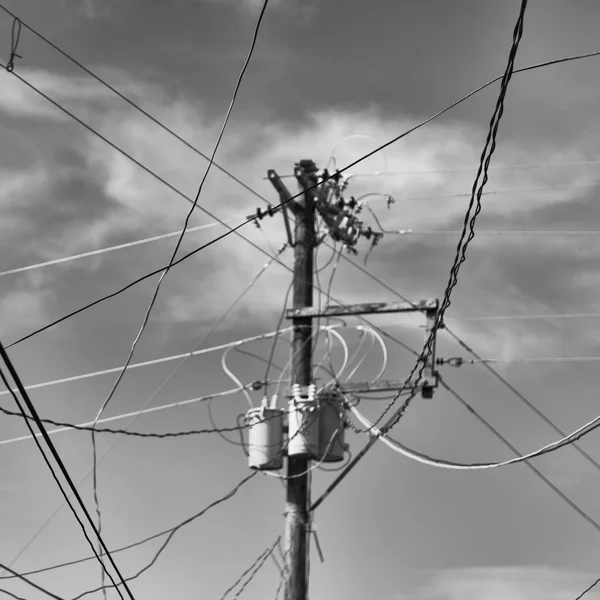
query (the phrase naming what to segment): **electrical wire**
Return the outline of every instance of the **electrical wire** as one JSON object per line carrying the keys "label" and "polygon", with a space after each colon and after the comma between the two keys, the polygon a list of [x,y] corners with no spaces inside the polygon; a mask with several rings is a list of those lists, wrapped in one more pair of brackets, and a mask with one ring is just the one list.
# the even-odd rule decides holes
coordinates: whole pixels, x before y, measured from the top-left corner
{"label": "electrical wire", "polygon": [[600,578],[599,578],[582,592],[575,600],[580,600],[590,591],[597,585],[600,583]]}
{"label": "electrical wire", "polygon": [[[279,335],[285,314],[291,291],[293,287],[293,279],[289,285],[286,291],[282,308],[278,320],[276,328],[277,333],[274,338],[271,348],[265,371],[264,379],[265,383],[269,378],[270,369],[273,362]],[[265,384],[265,396],[268,396],[268,386]]]}
{"label": "electrical wire", "polygon": [[[124,587],[131,600],[136,600],[124,580],[118,567],[114,561],[99,533],[61,458],[46,431],[33,404],[30,399],[14,366],[4,347],[0,341],[0,356],[16,385],[25,404],[42,435],[47,446],[68,485],[75,496],[77,502],[98,540],[111,565]],[[98,555],[90,538],[84,524],[70,500],[39,440],[34,437],[35,442],[54,479],[82,530],[83,534],[103,569],[109,575],[110,581],[115,582],[112,574],[106,570],[104,563]],[[23,416],[27,426],[33,437],[34,431],[23,406],[16,392],[13,391],[3,371],[0,367],[0,377],[7,388],[11,390],[14,400]],[[119,596],[124,599],[119,589]]]}
{"label": "electrical wire", "polygon": [[[496,146],[496,136],[504,108],[504,100],[509,82],[514,69],[514,62],[523,32],[523,20],[528,0],[522,0],[518,18],[513,33],[513,38],[505,72],[502,78],[501,88],[490,123],[488,133],[473,186],[471,199],[465,215],[461,237],[456,249],[456,254],[444,295],[444,299],[420,356],[396,398],[389,403],[375,424],[385,416],[393,406],[415,373],[419,382],[426,366],[426,359],[431,355],[433,342],[444,317],[445,312],[450,305],[452,292],[458,281],[459,269],[466,259],[466,252],[468,245],[474,236],[476,219],[481,209],[481,195],[488,177],[487,170]],[[310,508],[313,512],[331,493],[373,446],[378,438],[372,436],[369,441]],[[414,386],[413,391],[383,426],[384,433],[392,429],[401,418],[417,393],[418,386]]]}
{"label": "electrical wire", "polygon": [[[65,257],[12,269],[0,272],[0,277],[21,273],[41,268],[70,262],[119,250],[125,249],[152,242],[167,239],[181,234],[181,231],[176,231],[126,243]],[[187,229],[186,234],[194,233],[218,226],[220,224],[215,222],[192,227]],[[224,222],[230,223],[240,219],[241,216],[225,220]]]}
{"label": "electrical wire", "polygon": [[[142,415],[196,403],[206,402],[210,400],[240,393],[241,388],[234,388],[225,391],[159,406],[103,418],[97,423],[104,423],[131,417],[138,417]],[[111,433],[146,438],[168,438],[198,434],[202,432],[211,433],[211,430],[200,430],[169,433],[145,433],[121,429],[115,430],[95,427],[96,433]],[[90,431],[93,421],[78,424],[64,423],[46,418],[41,418],[41,422],[59,427],[58,429],[47,430],[48,436],[73,430]],[[0,445],[4,445],[32,439],[31,434],[18,437],[0,440]],[[8,416],[17,416],[22,417],[21,413],[15,412],[0,406],[0,412]],[[34,437],[42,437],[38,432]],[[252,387],[251,383],[246,387]]]}

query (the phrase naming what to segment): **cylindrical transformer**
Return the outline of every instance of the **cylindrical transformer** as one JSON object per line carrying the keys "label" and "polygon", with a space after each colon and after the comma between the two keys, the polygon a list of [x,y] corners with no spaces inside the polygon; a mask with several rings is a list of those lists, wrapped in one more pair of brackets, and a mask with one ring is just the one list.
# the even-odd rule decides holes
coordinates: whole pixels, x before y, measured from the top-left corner
{"label": "cylindrical transformer", "polygon": [[319,407],[317,401],[313,400],[299,399],[294,399],[289,402],[288,433],[288,445],[287,452],[288,456],[308,456],[313,457],[317,456],[319,448]]}
{"label": "cylindrical transformer", "polygon": [[344,459],[346,447],[345,442],[345,420],[342,405],[338,398],[334,396],[319,397],[320,402],[319,425],[319,445],[318,460],[325,462],[338,462]]}
{"label": "cylindrical transformer", "polygon": [[284,410],[277,408],[258,407],[250,409],[247,413],[245,418],[249,428],[249,440],[248,444],[249,464],[250,469],[265,470],[280,470],[283,465],[283,420]]}

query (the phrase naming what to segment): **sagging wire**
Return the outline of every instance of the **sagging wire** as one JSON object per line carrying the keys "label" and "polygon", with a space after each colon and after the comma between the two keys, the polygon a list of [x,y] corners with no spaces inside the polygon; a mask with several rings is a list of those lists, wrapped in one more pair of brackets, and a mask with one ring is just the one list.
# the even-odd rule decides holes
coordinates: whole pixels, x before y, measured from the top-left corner
{"label": "sagging wire", "polygon": [[[274,338],[266,368],[264,378],[264,382],[268,381],[271,366],[275,353],[281,328],[289,299],[289,297],[293,287],[293,279],[289,285],[286,291],[282,308],[278,321]],[[265,397],[268,397],[268,385],[265,385]],[[279,387],[278,385],[276,394],[278,393]],[[282,377],[284,372],[282,371]]]}
{"label": "sagging wire", "polygon": [[[337,170],[337,164],[335,154],[339,147],[345,142],[351,139],[366,139],[375,142],[375,146],[378,146],[377,141],[372,136],[361,134],[352,134],[343,138],[335,145],[330,154],[327,164],[327,170]],[[388,161],[386,152],[382,148],[381,153],[384,160],[384,166],[382,170],[377,173],[381,174],[386,172],[388,167]],[[346,179],[349,183],[350,178],[355,177],[349,173]]]}

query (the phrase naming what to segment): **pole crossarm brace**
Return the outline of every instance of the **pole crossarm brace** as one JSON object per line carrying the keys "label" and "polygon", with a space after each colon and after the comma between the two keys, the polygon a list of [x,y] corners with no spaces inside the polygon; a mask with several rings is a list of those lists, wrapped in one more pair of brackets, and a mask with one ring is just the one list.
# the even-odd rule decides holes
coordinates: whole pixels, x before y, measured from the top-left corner
{"label": "pole crossarm brace", "polygon": [[298,308],[286,309],[286,318],[291,319],[300,317],[323,318],[337,316],[346,316],[366,314],[379,314],[405,312],[422,312],[437,311],[439,304],[438,299],[430,300],[419,300],[415,302],[401,301],[389,302],[363,303],[343,306],[339,305],[330,305],[322,309],[314,307]]}

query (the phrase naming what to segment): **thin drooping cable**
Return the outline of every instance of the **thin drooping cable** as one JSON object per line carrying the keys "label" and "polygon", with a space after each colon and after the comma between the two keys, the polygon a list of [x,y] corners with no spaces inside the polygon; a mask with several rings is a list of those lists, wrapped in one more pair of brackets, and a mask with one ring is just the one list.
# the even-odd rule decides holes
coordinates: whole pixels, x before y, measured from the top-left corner
{"label": "thin drooping cable", "polygon": [[[4,347],[0,341],[0,357],[6,366],[31,416],[42,434],[45,442],[69,487],[74,495],[80,508],[92,529],[117,576],[123,584],[126,591],[131,600],[135,600],[133,595],[124,581],[119,569],[110,554],[80,496],[61,458],[46,431],[33,404],[30,399],[14,366]],[[104,572],[106,568],[103,562],[96,552],[93,543],[88,534],[85,525],[71,502],[39,440],[34,436],[35,442],[54,479],[82,530],[85,537],[101,565]],[[10,389],[14,399],[25,420],[27,426],[33,436],[34,432],[25,410],[16,392],[12,392],[9,381],[0,367],[0,377],[7,388]],[[106,571],[113,583],[114,579],[110,572]],[[119,589],[119,596],[124,599]]]}
{"label": "thin drooping cable", "polygon": [[[135,417],[182,406],[213,400],[240,393],[244,388],[240,387],[207,395],[162,405],[104,418],[97,422],[102,423]],[[182,437],[207,433],[216,433],[220,431],[235,431],[248,427],[242,426],[208,429],[194,429],[190,430],[160,433],[148,433],[126,429],[113,429],[106,427],[93,427],[96,433],[106,433],[131,436],[132,437],[154,439],[165,439]],[[44,424],[53,425],[59,429],[51,429],[47,431],[48,435],[52,435],[69,431],[91,431],[95,421],[88,421],[84,423],[65,423],[51,419],[39,417]],[[33,439],[32,435],[22,435],[22,436],[0,440],[0,446],[22,442]],[[23,417],[22,413],[9,410],[0,405],[0,413],[12,417]],[[253,383],[243,386],[247,389],[252,389]],[[34,437],[41,437],[41,433],[36,433]]]}
{"label": "thin drooping cable", "polygon": [[587,588],[579,595],[574,599],[576,600],[580,600],[597,585],[600,583],[600,578],[599,578]]}
{"label": "thin drooping cable", "polygon": [[[152,394],[148,398],[142,406],[141,411],[146,410],[149,406],[179,372],[187,362],[190,357],[198,353],[198,349],[219,326],[223,323],[251,289],[257,284],[261,277],[271,266],[275,262],[280,262],[279,257],[285,250],[287,246],[283,245],[280,250],[278,256],[272,257],[264,264],[254,277],[204,334],[200,338],[191,351],[176,357],[181,360]],[[19,551],[11,562],[11,567],[23,555],[65,505],[64,501],[53,511]],[[100,463],[122,438],[118,437],[104,451],[98,462]],[[134,414],[126,427],[127,429],[133,425],[142,412],[138,411],[138,413]],[[85,482],[92,473],[92,468],[78,482],[78,486]]]}
{"label": "thin drooping cable", "polygon": [[[396,398],[391,401],[375,423],[381,420],[392,408],[415,374],[417,374],[416,381],[420,380],[432,351],[432,345],[447,309],[450,305],[452,292],[458,281],[459,269],[466,259],[466,250],[474,235],[476,219],[481,209],[481,195],[488,178],[487,170],[496,146],[496,138],[500,121],[504,110],[504,101],[509,83],[514,69],[514,62],[523,32],[523,22],[528,0],[522,0],[518,17],[513,33],[513,37],[508,60],[494,111],[490,123],[488,132],[473,185],[471,198],[464,219],[461,237],[457,245],[455,258],[451,269],[442,304],[420,356]],[[318,500],[312,504],[310,510],[314,511],[330,494],[375,444],[378,437],[372,437],[369,441],[340,474],[327,488]],[[392,429],[403,416],[406,410],[418,392],[418,386],[414,385],[411,393],[385,424],[382,429],[384,433]]]}
{"label": "thin drooping cable", "polygon": [[600,356],[562,356],[558,357],[526,357],[504,358],[491,358],[469,359],[461,359],[462,363],[471,365],[482,364],[503,364],[526,363],[543,363],[572,362],[596,362],[600,361]]}
{"label": "thin drooping cable", "polygon": [[[11,573],[10,578],[17,578],[35,589],[56,600],[65,600],[59,596],[48,591],[26,577],[32,573],[22,574],[17,572],[12,569],[7,565],[0,563],[0,568],[7,571]],[[97,557],[95,556],[89,558],[89,560],[93,560]],[[5,590],[1,590],[3,593],[11,594]],[[12,595],[15,599],[20,597]],[[1,580],[4,577],[0,577]],[[24,599],[18,599],[21,600],[26,600]]]}
{"label": "thin drooping cable", "polygon": [[[144,332],[161,288],[162,283],[167,275],[179,251],[191,218],[197,205],[205,183],[228,124],[244,77],[253,55],[261,25],[269,0],[264,1],[256,23],[250,47],[235,85],[234,90],[209,161],[201,180],[193,203],[186,216],[183,228],[174,248],[167,267],[161,274],[147,308],[141,325],[132,345],[123,369],[119,374],[96,416],[96,421],[100,418],[116,391],[123,378],[132,359],[138,344]],[[93,430],[91,433],[93,464],[93,495],[99,532],[101,532],[102,524],[101,512],[99,505],[97,479],[97,451],[95,434]],[[102,586],[105,582],[103,569],[102,574]],[[102,587],[104,596],[106,600],[106,591]]]}
{"label": "thin drooping cable", "polygon": [[[12,269],[0,272],[0,277],[21,273],[46,267],[70,262],[119,250],[126,249],[140,245],[171,238],[181,234],[181,231],[176,231],[142,239],[126,243],[65,257]],[[190,234],[218,226],[220,223],[215,222],[193,227],[187,229],[186,234]],[[226,223],[233,222],[242,218],[241,216],[225,220]]]}
{"label": "thin drooping cable", "polygon": [[[598,531],[600,531],[600,525],[573,501],[560,490],[535,467],[529,462],[525,460],[525,464],[547,485],[573,509]],[[518,456],[521,455],[516,448],[489,423],[469,404],[456,392],[441,379],[442,384],[451,394],[457,400],[476,418],[504,444],[514,453]]]}
{"label": "thin drooping cable", "polygon": [[[151,535],[136,542],[112,550],[111,553],[115,554],[141,546],[154,540],[176,532],[180,529],[190,524],[202,516],[212,508],[234,496],[241,487],[250,480],[252,476],[259,472],[255,471],[251,475],[243,479],[231,490],[226,494],[208,505],[198,512],[181,522],[175,526]],[[96,559],[95,555],[61,563],[51,566],[32,570],[23,574],[23,576],[33,575],[76,565]],[[7,579],[12,579],[18,575],[8,567],[4,567],[0,563],[0,568],[4,568],[14,574],[7,576],[0,576],[0,580]]]}
{"label": "thin drooping cable", "polygon": [[[268,382],[271,366],[273,362],[277,344],[279,339],[279,335],[285,314],[291,291],[293,287],[293,279],[287,289],[284,298],[282,309],[279,316],[276,328],[277,335],[274,337],[265,371],[264,382]],[[265,397],[268,397],[268,385],[265,384]]]}
{"label": "thin drooping cable", "polygon": [[[568,436],[558,426],[530,401],[499,373],[488,364],[482,361],[481,364],[488,372],[507,388],[532,411],[557,433],[564,437]],[[481,357],[465,342],[445,325],[445,331],[463,348],[477,359],[481,361]],[[597,469],[600,471],[600,464],[592,457],[580,447],[577,443],[573,442],[572,445],[575,449],[580,454]]]}

